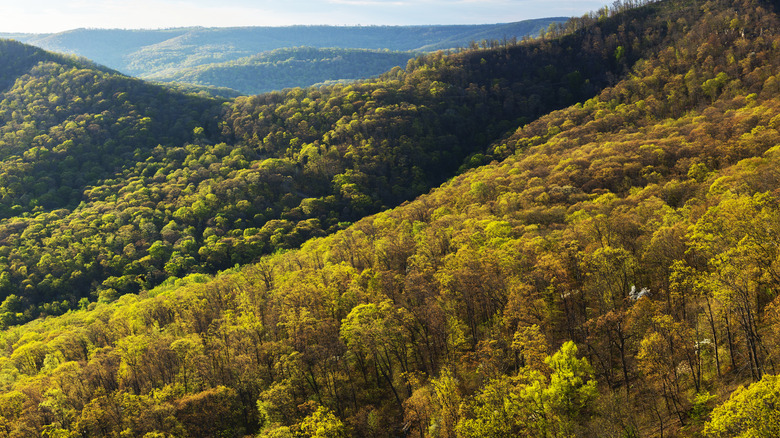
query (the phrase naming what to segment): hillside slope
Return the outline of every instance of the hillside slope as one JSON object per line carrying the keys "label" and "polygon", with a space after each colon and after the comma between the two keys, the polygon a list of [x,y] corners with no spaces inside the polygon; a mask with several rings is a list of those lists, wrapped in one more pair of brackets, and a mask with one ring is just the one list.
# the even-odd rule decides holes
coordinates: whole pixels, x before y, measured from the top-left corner
{"label": "hillside slope", "polygon": [[[202,65],[227,62],[277,49],[304,46],[322,48],[330,47],[398,51],[431,51],[468,46],[472,41],[521,39],[526,36],[535,36],[551,24],[566,22],[566,17],[549,18],[491,25],[405,26],[309,26],[218,28],[184,28],[153,30],[128,30],[80,29],[54,34],[0,34],[0,38],[11,38],[52,51],[76,54],[128,74],[143,78],[169,78],[181,69],[189,69]],[[224,82],[218,86],[227,86]]]}
{"label": "hillside slope", "polygon": [[7,167],[4,221],[0,222],[0,297],[14,303],[4,323],[12,324],[77,308],[83,298],[108,300],[154,287],[170,277],[196,272],[213,273],[282,249],[296,248],[308,238],[333,233],[359,218],[414,198],[451,177],[458,169],[483,163],[485,150],[522,122],[589,97],[627,71],[630,64],[666,39],[663,21],[653,23],[660,30],[615,58],[613,53],[645,31],[635,21],[620,36],[612,37],[608,30],[620,26],[616,19],[593,20],[592,30],[565,39],[512,44],[492,49],[476,49],[450,56],[438,53],[415,60],[377,79],[353,84],[291,90],[227,102],[188,96],[112,74],[72,70],[57,65],[39,64],[35,75],[21,75],[0,104],[8,156],[0,164]]}
{"label": "hillside slope", "polygon": [[145,79],[194,84],[198,85],[227,87],[251,95],[289,88],[309,86],[330,81],[358,80],[378,76],[396,67],[405,67],[408,61],[422,54],[415,52],[397,52],[361,49],[350,49],[299,47],[272,50],[257,55],[223,63],[214,63],[191,68],[184,68],[147,75]]}
{"label": "hillside slope", "polygon": [[[4,331],[0,406],[7,434],[75,434],[95,436],[162,434],[177,436],[484,436],[736,436],[742,432],[776,436],[775,380],[780,324],[778,308],[780,193],[777,139],[780,134],[779,19],[771,4],[755,0],[699,2],[676,0],[625,10],[546,45],[560,48],[577,35],[587,41],[607,27],[641,29],[643,35],[663,35],[663,43],[633,66],[629,76],[581,103],[540,117],[493,145],[491,154],[507,158],[464,173],[416,200],[359,221],[342,231],[212,278],[197,274],[109,303],[82,303],[84,309]],[[453,66],[470,59],[494,72],[502,70],[492,60],[507,60],[506,48],[433,60]],[[270,113],[246,111],[233,124],[236,138],[266,143],[261,130],[237,130]],[[761,381],[716,411],[709,413],[739,383]],[[237,102],[237,107],[262,108],[260,97]],[[15,302],[6,300],[1,309],[12,315]],[[461,69],[442,70],[456,77]]]}
{"label": "hillside slope", "polygon": [[129,78],[84,60],[54,54],[10,41],[0,40],[0,58],[4,59],[0,82],[0,143],[0,184],[3,188],[0,198],[0,217],[4,218],[41,209],[50,210],[78,205],[84,189],[134,163],[161,143],[191,140],[194,126],[206,125],[206,119],[219,109],[220,102],[176,93]]}

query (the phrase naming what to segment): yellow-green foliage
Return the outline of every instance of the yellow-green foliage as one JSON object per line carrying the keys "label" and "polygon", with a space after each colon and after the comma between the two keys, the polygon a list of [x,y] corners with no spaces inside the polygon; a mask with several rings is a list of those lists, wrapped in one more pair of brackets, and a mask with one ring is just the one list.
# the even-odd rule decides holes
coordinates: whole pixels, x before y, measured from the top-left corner
{"label": "yellow-green foliage", "polygon": [[[109,303],[120,295],[150,289],[172,277],[182,277],[194,272],[214,273],[280,250],[296,248],[309,239],[334,232],[365,216],[410,200],[451,177],[471,154],[468,162],[476,166],[488,159],[480,153],[517,126],[517,119],[530,119],[593,95],[626,65],[594,62],[615,44],[639,37],[638,22],[604,48],[592,41],[606,38],[601,30],[553,44],[544,41],[467,51],[447,56],[442,51],[415,59],[377,79],[238,98],[230,102],[184,94],[134,80],[78,60],[58,56],[12,42],[0,42],[0,217],[0,260],[0,299],[10,299],[0,314],[0,323],[9,326],[43,315],[57,315],[78,307],[82,298]],[[647,36],[644,46],[653,47],[663,41],[662,35]],[[581,64],[588,68],[569,73],[565,66]],[[627,52],[626,59],[638,57],[642,46]],[[544,69],[524,69],[529,64],[545,65]]]}
{"label": "yellow-green foliage", "polygon": [[735,391],[728,400],[712,412],[710,421],[705,425],[704,435],[710,437],[731,437],[740,438],[777,436],[780,432],[780,416],[778,412],[778,405],[780,401],[780,381],[777,376],[766,376],[760,381],[752,384],[746,388],[744,386]]}
{"label": "yellow-green foliage", "polygon": [[[359,220],[330,235],[284,246],[296,228],[316,226],[295,215],[324,208],[329,201],[303,192],[283,217],[244,227],[233,235],[226,215],[210,214],[228,206],[204,186],[183,185],[181,196],[155,194],[139,176],[114,202],[128,207],[126,224],[119,209],[51,213],[54,226],[20,227],[27,239],[50,243],[53,235],[69,236],[67,227],[56,219],[72,214],[83,222],[107,227],[96,247],[129,232],[116,257],[94,259],[105,271],[136,263],[137,274],[109,275],[97,302],[81,301],[81,309],[7,328],[0,336],[0,424],[11,437],[65,433],[86,436],[246,436],[540,436],[695,436],[702,433],[703,416],[731,381],[761,381],[714,411],[705,432],[730,434],[750,425],[739,409],[769,418],[760,425],[774,428],[770,400],[780,341],[779,167],[777,146],[780,104],[771,72],[780,66],[774,33],[780,22],[764,2],[667,2],[591,18],[616,32],[647,23],[646,38],[669,34],[668,46],[651,52],[625,78],[586,102],[542,116],[495,145],[492,156],[505,158],[466,172],[408,203]],[[285,184],[299,146],[280,129],[253,131],[252,119],[280,117],[272,109],[287,108],[305,134],[295,111],[320,103],[305,94],[324,91],[296,91],[235,102],[235,135],[285,154],[233,176],[264,172]],[[364,201],[369,174],[357,168],[333,170],[328,150],[358,162],[371,155],[347,139],[360,139],[377,126],[339,113],[333,134],[346,142],[323,147],[316,172],[327,175],[337,196]],[[188,255],[199,263],[232,254],[225,236],[256,243],[255,235],[288,249],[209,277],[202,274],[164,281],[155,289],[141,288],[137,275],[153,275],[167,256],[172,269],[189,272]],[[430,90],[429,74],[457,75],[459,59],[436,55],[393,79],[399,98],[413,87]],[[190,160],[192,173],[229,158],[224,147],[195,144],[169,158]],[[331,93],[340,110],[363,111],[371,84]],[[19,296],[9,296],[1,306],[3,320],[12,325],[27,317]],[[478,68],[496,68],[500,50],[479,52]],[[56,268],[56,258],[36,258],[41,267]],[[533,42],[541,55],[557,40]],[[159,205],[167,197],[187,200],[170,208]],[[160,232],[162,238],[136,245],[137,239]],[[185,173],[172,165],[159,180]],[[609,34],[588,41],[618,44]],[[556,73],[552,64],[539,67],[546,74]],[[619,60],[631,60],[630,43]],[[311,141],[305,156],[316,154]]]}

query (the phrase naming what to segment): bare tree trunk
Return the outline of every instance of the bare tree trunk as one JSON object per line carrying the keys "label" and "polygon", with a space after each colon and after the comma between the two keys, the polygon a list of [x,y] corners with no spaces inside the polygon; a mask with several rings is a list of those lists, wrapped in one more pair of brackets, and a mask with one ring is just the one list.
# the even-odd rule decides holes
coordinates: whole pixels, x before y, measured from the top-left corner
{"label": "bare tree trunk", "polygon": [[705,296],[707,305],[708,313],[707,315],[711,330],[713,338],[715,359],[716,363],[717,372],[719,377],[721,376],[721,369],[718,348],[719,350],[718,338],[709,296]]}

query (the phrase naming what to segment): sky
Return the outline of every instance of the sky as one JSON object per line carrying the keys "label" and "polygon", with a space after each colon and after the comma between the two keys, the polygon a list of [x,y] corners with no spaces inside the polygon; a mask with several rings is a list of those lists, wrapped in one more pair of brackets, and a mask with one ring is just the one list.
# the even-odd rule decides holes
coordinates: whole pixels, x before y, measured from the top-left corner
{"label": "sky", "polygon": [[0,32],[51,33],[80,28],[152,29],[193,26],[216,27],[247,26],[281,26],[301,24],[353,25],[479,24],[513,22],[527,19],[557,16],[578,16],[598,9],[611,2],[595,0],[330,0],[0,0]]}

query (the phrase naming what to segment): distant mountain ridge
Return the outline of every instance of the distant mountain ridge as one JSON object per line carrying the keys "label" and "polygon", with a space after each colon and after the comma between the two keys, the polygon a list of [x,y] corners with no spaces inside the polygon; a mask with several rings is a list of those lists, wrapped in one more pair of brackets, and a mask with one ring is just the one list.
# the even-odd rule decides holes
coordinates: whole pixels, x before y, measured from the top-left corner
{"label": "distant mountain ridge", "polygon": [[[182,72],[200,66],[233,61],[282,48],[302,47],[383,50],[413,52],[424,52],[468,46],[473,42],[488,40],[508,40],[537,35],[552,24],[565,22],[567,17],[554,17],[509,23],[482,25],[380,26],[304,26],[270,27],[208,28],[199,27],[152,30],[80,29],[51,34],[0,34],[0,38],[10,38],[48,50],[79,55],[124,73],[146,79],[169,81]],[[352,79],[349,75],[345,77],[331,77],[323,80]],[[226,82],[217,81],[209,84],[230,87]],[[312,85],[301,82],[299,86]]]}
{"label": "distant mountain ridge", "polygon": [[237,60],[210,64],[164,72],[150,76],[146,79],[190,84],[207,87],[222,86],[248,94],[257,94],[305,85],[312,85],[338,80],[350,81],[377,76],[399,66],[405,66],[410,59],[423,54],[418,52],[360,49],[298,47],[277,49]]}

